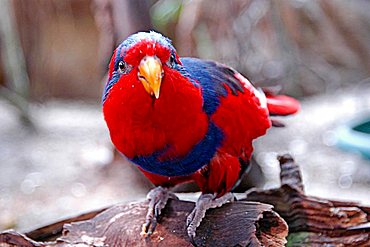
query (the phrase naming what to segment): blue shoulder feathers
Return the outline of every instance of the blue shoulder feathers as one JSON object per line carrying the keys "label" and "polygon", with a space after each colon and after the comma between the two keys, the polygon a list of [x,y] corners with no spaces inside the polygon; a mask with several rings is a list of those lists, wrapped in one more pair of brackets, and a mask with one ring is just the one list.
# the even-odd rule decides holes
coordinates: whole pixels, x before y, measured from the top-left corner
{"label": "blue shoulder feathers", "polygon": [[240,92],[244,93],[244,88],[242,83],[235,77],[236,71],[231,68],[219,63],[212,61],[203,60],[195,58],[182,58],[181,61],[187,73],[185,76],[189,76],[193,80],[201,85],[204,103],[204,110],[208,115],[212,115],[217,109],[220,103],[220,96],[227,97],[227,91],[226,87],[228,87],[235,96]]}

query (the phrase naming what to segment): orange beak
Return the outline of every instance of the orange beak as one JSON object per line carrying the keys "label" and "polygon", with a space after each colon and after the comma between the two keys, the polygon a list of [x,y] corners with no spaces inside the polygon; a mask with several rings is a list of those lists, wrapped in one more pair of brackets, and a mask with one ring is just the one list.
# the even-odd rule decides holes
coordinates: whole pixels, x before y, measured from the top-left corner
{"label": "orange beak", "polygon": [[142,83],[146,91],[152,96],[154,95],[157,100],[159,98],[161,82],[162,81],[163,73],[162,64],[160,60],[155,56],[145,56],[141,61],[138,67],[138,78]]}

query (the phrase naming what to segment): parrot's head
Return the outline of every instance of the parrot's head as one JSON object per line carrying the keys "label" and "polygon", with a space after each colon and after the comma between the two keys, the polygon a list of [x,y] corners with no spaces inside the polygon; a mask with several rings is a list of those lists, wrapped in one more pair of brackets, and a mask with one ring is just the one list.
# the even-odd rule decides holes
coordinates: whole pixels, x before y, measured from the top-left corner
{"label": "parrot's head", "polygon": [[127,79],[134,80],[141,82],[143,89],[153,98],[158,99],[160,95],[161,84],[166,72],[179,66],[181,63],[175,49],[168,38],[165,37],[158,33],[153,31],[149,32],[141,32],[131,35],[116,48],[110,62],[109,69],[108,82],[106,85],[103,97],[103,102],[108,97],[110,89],[119,81]]}

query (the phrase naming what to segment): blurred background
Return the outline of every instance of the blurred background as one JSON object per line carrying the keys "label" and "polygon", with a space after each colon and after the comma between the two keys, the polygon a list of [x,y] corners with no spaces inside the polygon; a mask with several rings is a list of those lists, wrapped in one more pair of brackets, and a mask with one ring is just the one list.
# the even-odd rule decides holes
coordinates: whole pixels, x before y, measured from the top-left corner
{"label": "blurred background", "polygon": [[328,198],[355,201],[370,206],[370,161],[366,157],[370,152],[370,29],[370,2],[365,0],[350,1],[290,0],[277,1],[267,0],[136,0],[0,0],[0,230],[10,228],[25,231],[68,217],[123,201],[142,200],[151,186],[139,172],[113,149],[101,112],[101,98],[108,62],[115,46],[136,31],[157,30],[171,38],[180,56],[193,56],[217,60],[232,66],[258,85],[272,87],[301,100],[303,106],[299,114],[282,119],[287,127],[271,129],[268,134],[255,142],[255,160],[259,164],[250,178],[254,187],[271,188],[279,186],[279,168],[275,156],[289,151],[300,165],[307,194]]}

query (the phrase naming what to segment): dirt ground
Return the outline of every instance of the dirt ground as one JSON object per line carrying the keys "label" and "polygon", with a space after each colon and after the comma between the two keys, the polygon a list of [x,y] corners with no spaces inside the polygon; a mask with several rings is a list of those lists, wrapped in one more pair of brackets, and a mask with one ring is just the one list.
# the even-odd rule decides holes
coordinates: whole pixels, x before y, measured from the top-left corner
{"label": "dirt ground", "polygon": [[[27,129],[19,122],[16,109],[1,99],[0,102],[0,229],[14,228],[20,231],[26,231],[68,217],[123,201],[143,200],[150,185],[136,169],[126,161],[115,161],[108,133],[98,104],[91,104],[84,102],[51,101],[45,104],[32,104],[30,111],[35,126],[34,130]],[[370,86],[308,98],[302,101],[302,108],[299,114],[284,119],[287,128],[272,128],[266,135],[255,142],[255,155],[262,168],[267,181],[264,187],[269,188],[279,186],[279,168],[275,156],[289,151],[301,166],[305,187],[307,194],[327,198],[357,201],[370,206],[370,162],[355,154],[344,152],[335,146],[335,128],[343,122],[359,114],[370,111]]]}

